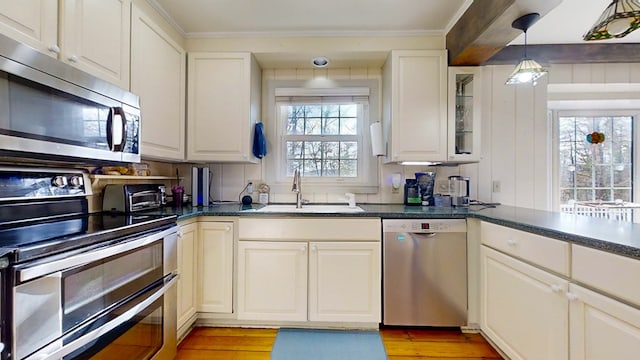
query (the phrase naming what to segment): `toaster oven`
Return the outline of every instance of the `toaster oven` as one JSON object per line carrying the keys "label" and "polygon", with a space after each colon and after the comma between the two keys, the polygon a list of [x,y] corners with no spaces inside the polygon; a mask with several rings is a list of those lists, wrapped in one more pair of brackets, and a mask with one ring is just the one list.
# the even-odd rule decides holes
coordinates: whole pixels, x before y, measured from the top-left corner
{"label": "toaster oven", "polygon": [[103,211],[112,212],[123,212],[128,213],[159,208],[163,205],[163,196],[162,189],[164,185],[160,184],[107,184],[103,190]]}

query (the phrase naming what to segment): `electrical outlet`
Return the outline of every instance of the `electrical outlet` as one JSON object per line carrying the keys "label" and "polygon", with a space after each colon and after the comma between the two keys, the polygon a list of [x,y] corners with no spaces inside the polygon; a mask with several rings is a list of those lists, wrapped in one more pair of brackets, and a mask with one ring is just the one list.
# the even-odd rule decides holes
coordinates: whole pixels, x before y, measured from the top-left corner
{"label": "electrical outlet", "polygon": [[252,194],[253,192],[253,182],[248,182],[248,184],[246,188],[246,192],[249,194]]}
{"label": "electrical outlet", "polygon": [[448,193],[450,189],[449,188],[449,184],[448,180],[437,180],[436,183],[436,188],[437,192],[444,194]]}
{"label": "electrical outlet", "polygon": [[501,189],[501,185],[500,181],[496,180],[495,179],[492,183],[492,192],[495,193],[500,193]]}

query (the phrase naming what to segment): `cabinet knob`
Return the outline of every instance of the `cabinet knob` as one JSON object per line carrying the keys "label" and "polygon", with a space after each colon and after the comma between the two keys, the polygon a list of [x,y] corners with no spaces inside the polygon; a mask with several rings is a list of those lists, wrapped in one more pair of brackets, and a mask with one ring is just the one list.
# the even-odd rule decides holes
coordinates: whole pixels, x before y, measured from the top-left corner
{"label": "cabinet knob", "polygon": [[226,226],[225,229],[226,233],[227,232],[231,230],[231,227],[230,226]]}
{"label": "cabinet knob", "polygon": [[302,254],[306,253],[307,247],[307,245],[303,245],[301,249],[301,253],[304,253]]}
{"label": "cabinet knob", "polygon": [[312,251],[315,252],[318,250],[316,245],[313,245],[311,248]]}
{"label": "cabinet knob", "polygon": [[178,238],[182,239],[181,238],[183,237],[183,233],[182,231],[178,231],[177,234]]}
{"label": "cabinet knob", "polygon": [[78,57],[76,55],[72,55],[68,57],[68,61],[74,63],[78,62]]}
{"label": "cabinet knob", "polygon": [[507,242],[508,245],[512,247],[515,247],[517,245],[517,241],[513,239],[509,239]]}
{"label": "cabinet knob", "polygon": [[551,284],[550,287],[552,291],[552,292],[557,293],[561,291],[562,289],[563,288],[559,285],[555,284]]}
{"label": "cabinet knob", "polygon": [[56,53],[56,54],[60,53],[60,49],[57,45],[53,44],[49,46],[48,45],[47,50],[50,52]]}
{"label": "cabinet knob", "polygon": [[572,302],[575,301],[576,301],[580,298],[575,294],[570,292],[567,292],[566,295],[567,299]]}

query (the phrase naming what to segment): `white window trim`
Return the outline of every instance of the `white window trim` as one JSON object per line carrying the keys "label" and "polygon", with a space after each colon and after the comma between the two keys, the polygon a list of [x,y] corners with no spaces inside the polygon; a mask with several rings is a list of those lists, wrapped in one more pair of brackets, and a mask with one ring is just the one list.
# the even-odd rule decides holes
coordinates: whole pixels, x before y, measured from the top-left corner
{"label": "white window trim", "polygon": [[264,167],[265,180],[275,192],[286,192],[291,191],[292,177],[285,176],[286,165],[283,158],[284,144],[282,126],[278,126],[278,105],[275,96],[335,96],[339,97],[350,96],[360,96],[368,94],[369,98],[368,105],[363,107],[365,112],[364,119],[368,117],[368,121],[359,121],[359,133],[362,137],[362,144],[358,158],[359,174],[361,170],[363,175],[356,178],[338,178],[302,177],[303,192],[326,193],[342,193],[346,192],[363,193],[377,193],[379,189],[378,172],[378,158],[372,155],[369,127],[371,123],[379,121],[380,108],[379,93],[379,81],[368,79],[364,80],[333,80],[332,84],[336,87],[309,87],[309,81],[303,80],[266,80],[266,91],[264,95],[265,115],[268,130],[267,134],[268,142],[273,150],[270,156],[265,157]]}
{"label": "white window trim", "polygon": [[560,211],[559,188],[559,165],[558,161],[559,155],[559,117],[566,116],[633,116],[633,171],[632,178],[634,202],[640,202],[640,186],[637,186],[640,173],[640,162],[638,161],[640,153],[640,116],[640,110],[613,110],[552,110],[552,121],[552,162],[553,166],[552,173],[552,205],[554,211]]}

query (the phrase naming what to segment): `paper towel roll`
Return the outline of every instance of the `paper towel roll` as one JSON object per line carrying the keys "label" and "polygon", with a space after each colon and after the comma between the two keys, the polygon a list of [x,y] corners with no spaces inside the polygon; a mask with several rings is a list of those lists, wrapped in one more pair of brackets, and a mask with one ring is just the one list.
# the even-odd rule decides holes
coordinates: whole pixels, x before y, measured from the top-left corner
{"label": "paper towel roll", "polygon": [[383,144],[382,131],[381,122],[375,122],[370,125],[371,142],[372,152],[373,156],[378,156],[385,155],[385,152]]}

